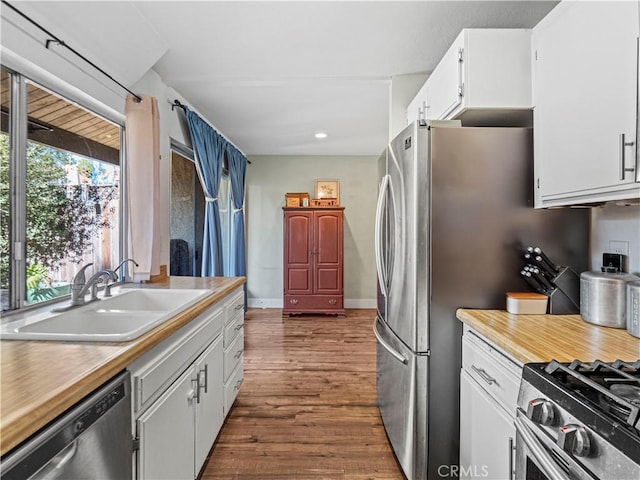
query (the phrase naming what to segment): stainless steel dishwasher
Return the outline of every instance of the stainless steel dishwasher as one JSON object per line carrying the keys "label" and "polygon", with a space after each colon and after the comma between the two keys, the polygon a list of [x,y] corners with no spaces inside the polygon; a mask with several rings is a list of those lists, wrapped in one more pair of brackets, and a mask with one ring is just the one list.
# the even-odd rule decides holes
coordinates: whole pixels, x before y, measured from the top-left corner
{"label": "stainless steel dishwasher", "polygon": [[132,478],[131,400],[129,372],[123,372],[106,383],[4,457],[0,462],[0,473],[2,480],[47,479],[115,479],[119,480]]}

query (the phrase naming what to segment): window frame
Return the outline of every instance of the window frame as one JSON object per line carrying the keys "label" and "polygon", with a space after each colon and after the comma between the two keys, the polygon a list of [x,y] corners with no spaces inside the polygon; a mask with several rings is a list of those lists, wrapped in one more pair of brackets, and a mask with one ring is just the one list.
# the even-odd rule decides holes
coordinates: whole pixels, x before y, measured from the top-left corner
{"label": "window frame", "polygon": [[[49,82],[45,79],[35,79],[4,64],[0,64],[0,68],[10,75],[10,111],[8,128],[9,146],[9,246],[10,257],[9,268],[9,304],[7,310],[2,311],[3,316],[38,308],[68,299],[71,295],[66,295],[36,303],[27,303],[26,269],[27,265],[26,251],[27,207],[26,183],[27,175],[27,164],[26,160],[28,139],[28,93],[27,84],[30,83],[119,127],[120,135],[119,166],[120,170],[119,228],[118,251],[116,255],[119,264],[127,250],[128,228],[127,194],[125,128],[124,120],[108,114],[108,107],[99,112],[88,103],[83,95],[68,94],[63,88],[55,88],[52,84],[60,87],[59,82],[53,81]],[[120,272],[119,282],[124,280],[123,272]],[[74,87],[68,86],[69,92],[74,93]]]}

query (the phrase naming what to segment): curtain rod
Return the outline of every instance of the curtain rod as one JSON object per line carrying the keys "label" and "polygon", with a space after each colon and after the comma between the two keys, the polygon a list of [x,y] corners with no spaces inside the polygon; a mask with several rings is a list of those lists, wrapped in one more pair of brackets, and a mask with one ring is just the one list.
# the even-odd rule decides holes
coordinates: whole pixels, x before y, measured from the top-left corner
{"label": "curtain rod", "polygon": [[[180,102],[179,100],[175,99],[172,105],[171,106],[172,111],[177,107],[183,109],[185,112],[187,107]],[[241,150],[219,132],[218,132],[226,141],[232,145],[239,151],[247,158],[247,163],[251,165],[251,162]]]}
{"label": "curtain rod", "polygon": [[119,82],[106,72],[67,44],[62,40],[53,34],[5,0],[2,0],[2,3],[10,8],[22,17],[38,28],[47,35],[52,38],[45,41],[45,48],[48,49],[51,43],[55,43],[66,48],[87,63],[132,95],[137,103],[141,102],[142,98]]}

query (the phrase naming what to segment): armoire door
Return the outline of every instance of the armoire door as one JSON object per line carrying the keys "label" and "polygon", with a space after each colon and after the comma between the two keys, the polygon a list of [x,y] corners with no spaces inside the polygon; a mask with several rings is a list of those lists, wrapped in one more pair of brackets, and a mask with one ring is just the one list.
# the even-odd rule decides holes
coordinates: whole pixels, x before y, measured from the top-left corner
{"label": "armoire door", "polygon": [[313,215],[313,211],[305,211],[295,212],[289,211],[285,212],[284,241],[285,266],[284,291],[289,294],[301,295],[313,293]]}
{"label": "armoire door", "polygon": [[342,211],[314,211],[314,235],[313,256],[315,260],[314,279],[314,293],[321,294],[338,295],[342,294],[343,275],[342,270],[343,228]]}

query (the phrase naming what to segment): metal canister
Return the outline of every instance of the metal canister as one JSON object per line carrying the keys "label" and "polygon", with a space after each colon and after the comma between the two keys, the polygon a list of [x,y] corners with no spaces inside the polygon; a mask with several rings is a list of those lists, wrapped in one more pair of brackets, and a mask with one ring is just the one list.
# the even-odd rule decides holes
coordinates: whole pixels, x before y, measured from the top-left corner
{"label": "metal canister", "polygon": [[580,280],[580,313],[583,320],[590,323],[602,326],[617,328],[627,328],[627,283],[640,280],[637,276],[626,273],[616,273],[589,271],[581,273]]}
{"label": "metal canister", "polygon": [[640,338],[640,281],[635,281],[627,284],[627,308],[626,312],[627,322],[626,327],[628,332],[632,335]]}

